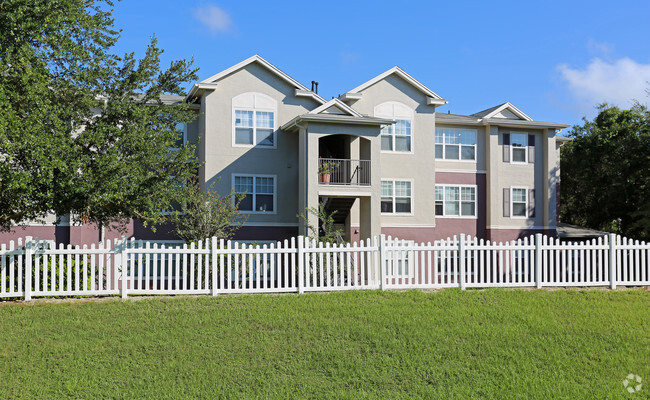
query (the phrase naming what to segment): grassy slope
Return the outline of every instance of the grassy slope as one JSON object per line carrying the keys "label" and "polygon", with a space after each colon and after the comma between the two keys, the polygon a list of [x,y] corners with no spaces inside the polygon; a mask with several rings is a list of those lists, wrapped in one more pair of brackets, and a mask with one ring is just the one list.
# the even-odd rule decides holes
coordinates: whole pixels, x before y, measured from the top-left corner
{"label": "grassy slope", "polygon": [[[447,290],[439,292],[358,292],[275,296],[257,295],[210,298],[165,298],[130,301],[19,304],[0,306],[0,398],[222,398],[226,397],[327,398],[606,398],[648,398],[650,394],[650,292],[639,290],[599,291],[541,291],[499,290],[470,291]],[[621,382],[631,371],[643,377],[646,385],[641,392],[629,396]]]}

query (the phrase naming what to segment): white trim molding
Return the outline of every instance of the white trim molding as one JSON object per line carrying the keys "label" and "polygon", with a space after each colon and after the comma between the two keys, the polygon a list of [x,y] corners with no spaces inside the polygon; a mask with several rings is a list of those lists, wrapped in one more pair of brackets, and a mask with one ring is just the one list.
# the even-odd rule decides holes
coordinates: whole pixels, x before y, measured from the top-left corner
{"label": "white trim molding", "polygon": [[[250,194],[253,196],[252,201],[252,206],[253,210],[250,211],[246,210],[239,210],[239,212],[243,214],[258,215],[277,215],[277,186],[278,184],[277,179],[277,175],[256,174],[240,173],[233,173],[231,176],[231,180],[232,188],[235,188],[235,177],[248,177],[253,178],[252,187],[253,185],[253,190]],[[256,186],[257,184],[256,179],[259,178],[273,178],[273,211],[255,211],[256,203]],[[249,193],[245,192],[237,192],[235,191],[233,195],[233,204],[234,202],[234,194],[239,193]],[[265,194],[269,193],[262,193]]]}
{"label": "white trim molding", "polygon": [[[277,101],[271,97],[265,94],[256,92],[246,92],[233,97],[232,102],[232,147],[237,147],[267,149],[277,149],[277,138],[278,124]],[[237,120],[236,115],[237,111],[252,112],[251,124],[250,129],[252,129],[252,144],[236,143]],[[259,127],[257,123],[258,113],[271,113],[273,119],[272,146],[258,144],[257,131],[264,128]]]}

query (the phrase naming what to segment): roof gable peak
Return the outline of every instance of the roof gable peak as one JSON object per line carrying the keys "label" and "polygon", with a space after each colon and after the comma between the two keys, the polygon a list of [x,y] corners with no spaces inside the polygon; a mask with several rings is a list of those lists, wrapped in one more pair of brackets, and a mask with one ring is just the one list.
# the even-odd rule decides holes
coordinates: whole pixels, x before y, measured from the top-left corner
{"label": "roof gable peak", "polygon": [[363,116],[352,108],[337,98],[334,98],[315,109],[310,111],[309,114],[317,114],[332,113],[327,111],[335,108],[339,110],[340,114],[358,117]]}
{"label": "roof gable peak", "polygon": [[342,98],[351,100],[358,99],[360,92],[380,81],[394,74],[398,76],[405,81],[427,96],[427,105],[441,106],[448,103],[447,101],[427,87],[418,81],[399,67],[395,66],[364,83],[347,92]]}
{"label": "roof gable peak", "polygon": [[477,118],[486,119],[494,118],[507,119],[515,119],[529,121],[533,121],[533,119],[509,102],[506,102],[501,104],[476,113],[470,115]]}
{"label": "roof gable peak", "polygon": [[326,103],[326,100],[317,94],[313,92],[299,82],[259,55],[256,54],[252,56],[194,85],[190,93],[191,94],[199,89],[213,89],[217,81],[247,66],[252,63],[256,62],[289,84],[294,86],[297,96],[302,96],[311,97],[321,104]]}

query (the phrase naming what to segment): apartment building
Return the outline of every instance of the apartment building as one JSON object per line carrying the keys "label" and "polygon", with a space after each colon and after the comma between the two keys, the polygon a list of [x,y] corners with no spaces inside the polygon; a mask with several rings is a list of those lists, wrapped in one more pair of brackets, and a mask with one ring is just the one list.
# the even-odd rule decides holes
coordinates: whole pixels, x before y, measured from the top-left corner
{"label": "apartment building", "polygon": [[[187,127],[187,140],[199,140],[199,158],[204,162],[199,178],[207,187],[217,180],[216,190],[227,193],[232,189],[247,194],[239,209],[250,216],[247,223],[238,233],[238,239],[265,240],[280,239],[307,233],[306,223],[296,216],[307,208],[324,204],[348,240],[370,237],[382,233],[409,240],[430,241],[462,233],[493,240],[509,240],[539,232],[555,235],[559,178],[559,131],[569,125],[535,121],[512,104],[506,103],[467,116],[436,112],[436,108],[448,103],[445,99],[399,68],[395,67],[331,100],[327,101],[261,57],[255,55],[193,86],[187,98],[201,105],[197,121]],[[309,224],[318,226],[314,216],[310,216]]]}

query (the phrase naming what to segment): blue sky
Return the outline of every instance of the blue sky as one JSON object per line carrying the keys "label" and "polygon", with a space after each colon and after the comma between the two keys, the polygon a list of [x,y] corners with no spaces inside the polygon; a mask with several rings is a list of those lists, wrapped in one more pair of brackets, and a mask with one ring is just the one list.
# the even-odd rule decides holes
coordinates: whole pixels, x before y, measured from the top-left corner
{"label": "blue sky", "polygon": [[447,1],[348,1],[344,2],[276,1],[222,1],[124,0],[115,4],[116,27],[124,30],[115,50],[142,55],[151,35],[155,34],[164,50],[163,67],[174,59],[194,59],[202,80],[257,53],[308,87],[313,79],[319,82],[319,93],[328,100],[397,65],[450,102],[438,111],[470,114],[508,100],[536,120],[576,124],[585,116],[592,118],[595,114],[594,105],[605,101],[627,108],[635,98],[647,104],[650,100],[645,91],[650,83],[650,1],[493,1],[489,2]]}

